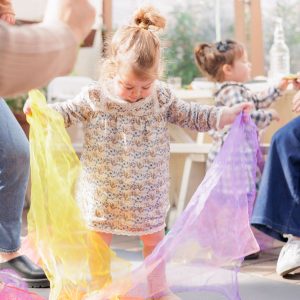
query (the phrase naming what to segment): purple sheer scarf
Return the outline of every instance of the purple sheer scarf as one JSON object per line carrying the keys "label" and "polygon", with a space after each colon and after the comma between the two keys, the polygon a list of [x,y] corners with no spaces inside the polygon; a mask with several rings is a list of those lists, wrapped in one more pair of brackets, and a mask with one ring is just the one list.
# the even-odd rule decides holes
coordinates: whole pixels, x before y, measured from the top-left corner
{"label": "purple sheer scarf", "polygon": [[10,270],[1,270],[0,273],[0,299],[3,300],[16,300],[20,299],[25,300],[45,300],[44,298],[36,294],[32,293],[27,290],[27,286],[25,282],[14,272]]}
{"label": "purple sheer scarf", "polygon": [[229,134],[218,156],[190,201],[187,207],[165,238],[146,259],[143,264],[122,278],[112,278],[114,283],[87,299],[143,299],[160,299],[167,295],[188,291],[209,291],[221,293],[228,299],[235,300],[240,299],[237,276],[243,258],[247,255],[258,251],[259,247],[249,225],[249,219],[256,194],[255,179],[257,160],[260,156],[256,127],[249,117],[240,115],[232,126]]}

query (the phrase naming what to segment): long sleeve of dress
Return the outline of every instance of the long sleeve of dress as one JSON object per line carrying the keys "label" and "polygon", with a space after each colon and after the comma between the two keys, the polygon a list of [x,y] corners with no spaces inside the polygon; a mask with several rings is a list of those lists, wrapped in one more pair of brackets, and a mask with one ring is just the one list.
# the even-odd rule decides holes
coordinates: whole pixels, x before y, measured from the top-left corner
{"label": "long sleeve of dress", "polygon": [[67,127],[80,122],[85,122],[89,120],[93,115],[96,109],[96,106],[94,100],[92,100],[90,96],[91,90],[88,86],[82,89],[81,93],[74,98],[63,102],[58,102],[53,104],[49,104],[49,108],[50,107],[58,112],[63,116],[65,125]]}
{"label": "long sleeve of dress", "polygon": [[25,25],[20,27],[16,26],[10,26],[0,21],[0,93],[1,97],[14,95],[26,92],[31,89],[41,87],[47,84],[53,77],[67,74],[71,71],[77,55],[77,45],[75,37],[69,27],[61,23],[53,24],[43,24]]}
{"label": "long sleeve of dress", "polygon": [[196,103],[190,103],[179,99],[169,90],[170,95],[172,99],[171,105],[169,107],[167,115],[168,121],[181,127],[188,128],[199,131],[203,132],[208,131],[211,129],[217,129],[222,109],[212,106],[205,105],[201,105]]}

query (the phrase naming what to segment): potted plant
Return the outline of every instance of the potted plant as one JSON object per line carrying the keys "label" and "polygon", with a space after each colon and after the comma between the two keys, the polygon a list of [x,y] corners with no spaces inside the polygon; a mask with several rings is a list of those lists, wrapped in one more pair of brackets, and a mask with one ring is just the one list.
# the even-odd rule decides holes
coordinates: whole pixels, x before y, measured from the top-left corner
{"label": "potted plant", "polygon": [[[25,133],[28,139],[29,135],[29,124],[27,123],[26,116],[23,112],[23,108],[26,101],[28,97],[27,93],[21,95],[13,97],[8,97],[4,99],[16,118]],[[45,87],[41,89],[41,93],[46,94],[46,89]]]}

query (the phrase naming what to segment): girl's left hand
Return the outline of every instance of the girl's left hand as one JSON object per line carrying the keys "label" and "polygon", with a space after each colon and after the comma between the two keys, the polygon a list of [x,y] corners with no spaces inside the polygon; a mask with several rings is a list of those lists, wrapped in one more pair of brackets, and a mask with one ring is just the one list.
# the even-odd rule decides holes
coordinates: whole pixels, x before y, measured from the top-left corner
{"label": "girl's left hand", "polygon": [[28,98],[25,103],[23,109],[24,114],[29,115],[33,114],[32,113],[31,109],[31,105],[30,98]]}
{"label": "girl's left hand", "polygon": [[282,92],[286,90],[288,86],[292,81],[290,79],[286,78],[282,78],[278,85],[278,89]]}
{"label": "girl's left hand", "polygon": [[220,119],[219,126],[220,129],[224,128],[224,126],[232,124],[236,118],[242,111],[248,113],[252,110],[254,106],[253,105],[251,102],[244,102],[235,105],[231,107],[224,107],[222,114]]}

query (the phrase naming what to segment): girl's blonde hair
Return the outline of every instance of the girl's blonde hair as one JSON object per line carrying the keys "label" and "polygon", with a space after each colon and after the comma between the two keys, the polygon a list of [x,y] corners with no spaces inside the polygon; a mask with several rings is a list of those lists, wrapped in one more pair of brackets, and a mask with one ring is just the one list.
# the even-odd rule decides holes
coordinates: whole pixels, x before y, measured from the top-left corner
{"label": "girl's blonde hair", "polygon": [[245,49],[243,45],[239,43],[232,40],[226,40],[225,42],[221,41],[216,43],[201,43],[195,47],[194,52],[196,62],[198,67],[203,74],[207,76],[210,80],[220,82],[224,80],[223,66],[226,64],[233,65],[235,60],[242,57],[244,55]]}
{"label": "girl's blonde hair", "polygon": [[157,30],[165,28],[166,20],[153,6],[147,6],[136,11],[133,17],[133,23],[130,25],[124,26],[117,30],[112,39],[110,45],[108,58],[103,62],[102,73],[106,78],[111,78],[115,76],[119,67],[125,67],[141,78],[150,79],[159,77],[161,70],[161,43],[157,34]]}

